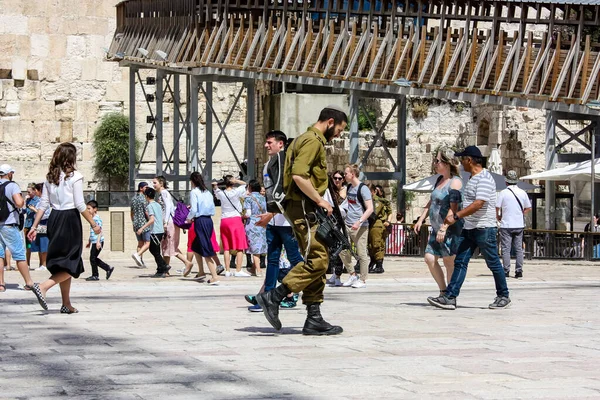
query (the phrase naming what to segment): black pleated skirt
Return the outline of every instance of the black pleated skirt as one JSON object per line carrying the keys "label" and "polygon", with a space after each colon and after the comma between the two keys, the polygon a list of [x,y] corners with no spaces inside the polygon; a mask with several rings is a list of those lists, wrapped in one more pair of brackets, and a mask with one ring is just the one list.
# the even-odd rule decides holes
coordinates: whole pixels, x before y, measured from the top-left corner
{"label": "black pleated skirt", "polygon": [[216,255],[211,240],[212,235],[214,228],[213,222],[211,216],[199,216],[194,221],[194,227],[196,235],[195,239],[192,243],[191,249],[196,253],[204,257],[211,257]]}
{"label": "black pleated skirt", "polygon": [[47,229],[49,241],[47,257],[47,269],[53,274],[64,271],[77,279],[84,270],[84,265],[81,257],[83,245],[82,236],[82,226],[80,214],[76,208],[69,210],[52,210],[48,222],[48,227]]}

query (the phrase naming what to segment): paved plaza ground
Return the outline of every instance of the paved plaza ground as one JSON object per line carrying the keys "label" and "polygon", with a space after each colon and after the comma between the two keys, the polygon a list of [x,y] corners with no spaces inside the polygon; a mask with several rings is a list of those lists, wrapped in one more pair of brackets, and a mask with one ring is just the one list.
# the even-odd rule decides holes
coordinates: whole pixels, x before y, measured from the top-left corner
{"label": "paved plaza ground", "polygon": [[[152,271],[132,268],[132,261],[124,259],[110,262],[118,267],[110,281],[90,282],[75,280],[72,291],[73,303],[81,312],[73,315],[59,314],[60,296],[57,288],[48,292],[49,311],[42,311],[32,293],[16,288],[22,281],[17,272],[5,272],[8,290],[0,295],[0,399],[53,399],[57,398],[102,399],[244,399],[256,398],[323,399],[512,399],[600,399],[600,263],[552,261],[527,262],[523,280],[508,280],[513,304],[509,310],[487,310],[495,295],[492,276],[480,259],[473,262],[455,311],[437,310],[426,303],[427,296],[438,293],[424,263],[416,258],[392,258],[386,262],[386,274],[370,276],[367,289],[327,288],[323,313],[326,319],[345,328],[343,335],[330,337],[307,337],[300,334],[305,318],[304,307],[280,312],[284,328],[276,334],[261,313],[249,313],[242,295],[258,291],[260,278],[223,278],[222,286],[214,287],[177,276],[159,280],[147,278]],[[49,273],[34,271],[34,279],[41,282]]]}

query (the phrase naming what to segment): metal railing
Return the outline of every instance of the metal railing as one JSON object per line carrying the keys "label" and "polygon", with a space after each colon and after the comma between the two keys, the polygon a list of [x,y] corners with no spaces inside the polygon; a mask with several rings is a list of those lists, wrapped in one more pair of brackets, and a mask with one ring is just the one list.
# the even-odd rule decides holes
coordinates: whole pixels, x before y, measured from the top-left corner
{"label": "metal railing", "polygon": [[[600,233],[565,231],[537,230],[525,229],[523,242],[526,259],[563,259],[586,260],[600,260]],[[390,233],[386,241],[386,255],[407,256],[423,256],[427,245],[430,230],[429,226],[423,225],[418,235],[413,230],[413,224],[392,224]],[[498,244],[500,247],[500,241],[498,237]]]}

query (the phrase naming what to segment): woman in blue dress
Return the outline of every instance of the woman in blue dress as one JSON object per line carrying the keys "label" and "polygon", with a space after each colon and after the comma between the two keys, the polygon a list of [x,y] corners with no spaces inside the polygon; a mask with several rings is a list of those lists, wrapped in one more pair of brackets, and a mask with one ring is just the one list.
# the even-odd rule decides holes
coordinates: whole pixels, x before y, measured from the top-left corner
{"label": "woman in blue dress", "polygon": [[248,242],[248,248],[247,253],[252,255],[253,259],[254,271],[257,276],[262,276],[260,261],[260,256],[267,253],[266,227],[256,226],[256,222],[260,221],[259,215],[266,213],[266,202],[265,197],[260,194],[261,186],[257,180],[251,180],[248,185],[248,193],[243,202],[244,214],[246,220],[245,229]]}
{"label": "woman in blue dress", "polygon": [[[454,261],[461,239],[461,233],[464,222],[461,220],[449,227],[444,221],[446,217],[462,209],[462,189],[463,185],[458,170],[458,161],[454,156],[454,152],[449,149],[439,149],[433,162],[435,172],[440,175],[436,182],[431,198],[424,209],[414,228],[415,232],[419,232],[424,221],[429,216],[432,230],[429,237],[428,244],[425,250],[425,261],[440,290],[440,295],[444,294],[454,269]],[[438,261],[440,256],[446,269],[446,277]]]}

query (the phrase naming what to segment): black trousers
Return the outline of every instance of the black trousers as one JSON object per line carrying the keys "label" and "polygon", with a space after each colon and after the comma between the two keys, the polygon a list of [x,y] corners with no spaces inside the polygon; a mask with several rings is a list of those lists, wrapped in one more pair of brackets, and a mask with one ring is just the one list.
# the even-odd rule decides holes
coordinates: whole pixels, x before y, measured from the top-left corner
{"label": "black trousers", "polygon": [[151,234],[151,237],[149,251],[153,256],[157,265],[157,273],[163,273],[167,272],[167,267],[168,267],[166,263],[161,255],[161,243],[164,233],[158,234]]}
{"label": "black trousers", "polygon": [[92,275],[98,277],[99,275],[98,266],[105,271],[109,271],[111,267],[100,259],[98,257],[103,247],[104,243],[102,241],[101,245],[101,249],[97,249],[95,242],[91,244],[90,258],[90,262],[92,269]]}

